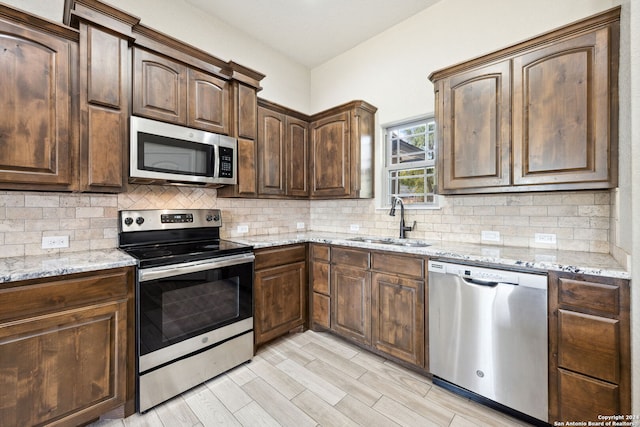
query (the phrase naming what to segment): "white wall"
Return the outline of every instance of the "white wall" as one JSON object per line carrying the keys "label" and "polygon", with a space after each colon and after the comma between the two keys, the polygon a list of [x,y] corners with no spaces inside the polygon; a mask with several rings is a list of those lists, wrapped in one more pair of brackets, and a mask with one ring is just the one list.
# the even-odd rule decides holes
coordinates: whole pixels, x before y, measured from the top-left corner
{"label": "white wall", "polygon": [[433,6],[343,54],[311,70],[311,111],[315,112],[352,99],[363,99],[378,107],[378,122],[384,124],[433,112],[433,88],[427,77],[431,72],[501,48],[614,6],[621,2],[614,0],[491,0],[487,1],[467,0],[442,0]]}

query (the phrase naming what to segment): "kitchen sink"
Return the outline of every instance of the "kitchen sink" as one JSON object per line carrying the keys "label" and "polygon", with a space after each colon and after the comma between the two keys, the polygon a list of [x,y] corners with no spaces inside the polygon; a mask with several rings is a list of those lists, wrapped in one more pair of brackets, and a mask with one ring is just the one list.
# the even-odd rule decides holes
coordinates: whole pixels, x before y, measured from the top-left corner
{"label": "kitchen sink", "polygon": [[386,238],[358,237],[354,237],[347,240],[358,242],[370,243],[390,245],[398,246],[413,247],[417,248],[430,246],[432,244],[416,240],[409,240]]}

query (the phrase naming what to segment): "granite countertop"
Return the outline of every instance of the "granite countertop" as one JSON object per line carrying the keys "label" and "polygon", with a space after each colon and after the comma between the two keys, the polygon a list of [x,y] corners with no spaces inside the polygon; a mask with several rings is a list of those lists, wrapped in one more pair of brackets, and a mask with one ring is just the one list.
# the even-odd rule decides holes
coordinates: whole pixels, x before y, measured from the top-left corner
{"label": "granite countertop", "polygon": [[[500,246],[493,246],[481,244],[465,244],[449,242],[436,242],[432,245],[427,247],[409,247],[386,244],[362,242],[349,240],[360,236],[352,234],[345,234],[325,232],[307,232],[271,235],[262,235],[230,239],[238,242],[252,245],[257,249],[296,243],[312,242],[379,250],[416,254],[462,261],[489,263],[493,265],[545,271],[550,270],[588,274],[613,278],[630,279],[631,275],[616,262],[612,256],[605,254],[585,252]],[[417,241],[412,238],[407,241]]]}
{"label": "granite countertop", "polygon": [[5,258],[0,258],[0,283],[70,274],[136,265],[137,261],[132,257],[117,249],[106,249],[81,252],[68,252],[59,254],[26,256]]}
{"label": "granite countertop", "polygon": [[[233,238],[229,240],[251,245],[257,249],[299,243],[321,243],[393,252],[408,253],[462,261],[486,263],[493,265],[543,271],[552,270],[588,274],[612,278],[631,279],[630,273],[625,270],[608,254],[499,246],[438,242],[426,247],[411,247],[349,240],[360,236],[353,234],[347,234],[324,232],[307,232],[270,235],[251,236],[243,238]],[[137,260],[116,248],[83,252],[73,252],[51,255],[0,258],[0,283],[129,266],[136,265]],[[414,239],[405,239],[410,242],[421,242]]]}

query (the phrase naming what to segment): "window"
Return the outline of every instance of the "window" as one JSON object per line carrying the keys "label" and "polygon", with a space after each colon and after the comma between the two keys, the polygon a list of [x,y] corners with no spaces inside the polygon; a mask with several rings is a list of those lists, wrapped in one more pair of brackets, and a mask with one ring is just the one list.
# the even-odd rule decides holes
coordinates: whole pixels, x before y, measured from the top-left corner
{"label": "window", "polygon": [[426,118],[386,128],[385,135],[385,147],[386,155],[385,165],[386,181],[385,204],[390,205],[392,196],[396,195],[402,198],[405,205],[437,206],[436,185],[436,168],[435,159],[436,147],[435,122],[433,118]]}

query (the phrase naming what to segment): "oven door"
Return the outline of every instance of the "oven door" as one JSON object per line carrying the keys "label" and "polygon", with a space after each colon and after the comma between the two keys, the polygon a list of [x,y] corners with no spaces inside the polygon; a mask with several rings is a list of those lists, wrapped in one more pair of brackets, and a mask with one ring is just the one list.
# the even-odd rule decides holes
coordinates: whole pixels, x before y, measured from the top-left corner
{"label": "oven door", "polygon": [[140,373],[219,343],[253,329],[253,254],[240,254],[202,261],[198,261],[175,265],[139,269],[138,301],[139,367]]}

